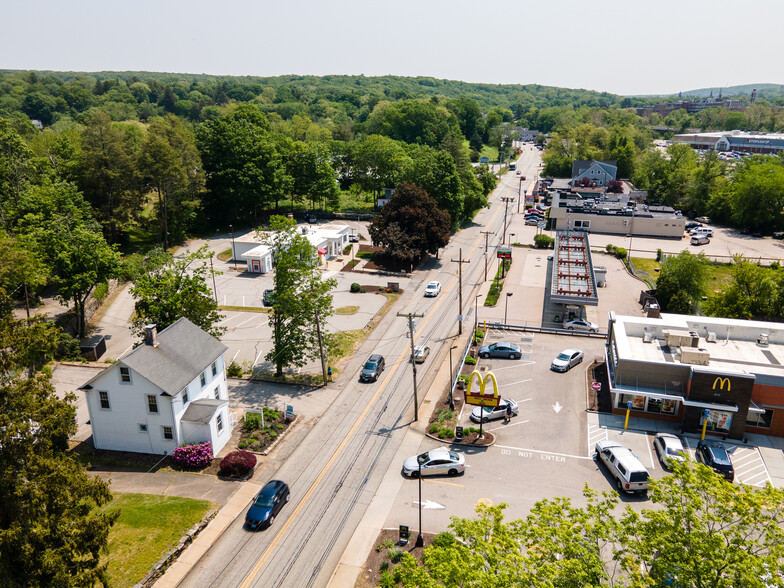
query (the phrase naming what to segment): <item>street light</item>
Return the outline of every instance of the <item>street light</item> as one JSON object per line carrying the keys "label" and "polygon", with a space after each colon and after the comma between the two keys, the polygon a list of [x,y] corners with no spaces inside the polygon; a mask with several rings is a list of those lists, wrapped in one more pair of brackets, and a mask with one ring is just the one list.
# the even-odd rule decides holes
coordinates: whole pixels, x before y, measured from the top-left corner
{"label": "street light", "polygon": [[427,453],[419,455],[417,458],[418,466],[418,482],[419,504],[419,532],[414,547],[423,547],[422,522],[422,482],[421,467],[422,463],[427,457]]}
{"label": "street light", "polygon": [[478,299],[483,295],[479,294],[478,293],[475,297],[475,324],[473,338],[474,344],[476,344],[476,334],[478,327]]}
{"label": "street light", "polygon": [[230,228],[232,236],[232,259],[234,262],[234,269],[235,271],[237,267],[236,265],[235,246],[234,235],[233,224],[230,224]]}
{"label": "street light", "polygon": [[506,295],[505,305],[504,322],[505,326],[507,323],[507,314],[509,298],[514,294],[511,292],[507,292]]}
{"label": "street light", "polygon": [[455,345],[450,347],[449,357],[450,361],[450,379],[449,404],[450,410],[454,410],[455,406],[453,397],[454,383],[454,376],[452,358],[452,351],[458,347]]}

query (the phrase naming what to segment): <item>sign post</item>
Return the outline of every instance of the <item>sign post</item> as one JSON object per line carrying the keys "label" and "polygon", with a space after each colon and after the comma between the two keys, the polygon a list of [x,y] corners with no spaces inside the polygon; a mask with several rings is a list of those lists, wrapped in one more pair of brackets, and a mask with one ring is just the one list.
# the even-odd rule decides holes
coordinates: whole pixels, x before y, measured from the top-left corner
{"label": "sign post", "polygon": [[628,429],[627,428],[630,415],[630,411],[632,406],[632,401],[628,401],[627,404],[627,410],[625,419],[624,430]]}
{"label": "sign post", "polygon": [[597,392],[601,390],[601,383],[599,382],[593,382],[592,385],[592,389]]}
{"label": "sign post", "polygon": [[710,410],[706,409],[703,412],[703,425],[702,429],[701,440],[705,439],[707,425],[708,423],[708,418],[710,414]]}
{"label": "sign post", "polygon": [[[483,378],[478,370],[474,370],[469,377],[467,391],[464,399],[466,404],[479,406],[482,407],[486,406],[497,407],[500,402],[497,379],[492,371],[488,372]],[[485,388],[488,380],[492,380],[493,386],[493,395],[485,394]],[[479,383],[479,392],[472,392],[472,386],[475,376]],[[484,418],[480,416],[480,427],[479,438],[483,438],[483,426]]]}

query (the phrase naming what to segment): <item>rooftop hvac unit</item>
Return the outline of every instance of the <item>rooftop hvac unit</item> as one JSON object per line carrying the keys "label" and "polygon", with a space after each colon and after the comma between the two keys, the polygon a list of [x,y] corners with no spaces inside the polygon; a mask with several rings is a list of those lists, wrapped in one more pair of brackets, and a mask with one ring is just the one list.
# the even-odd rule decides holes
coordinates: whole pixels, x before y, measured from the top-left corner
{"label": "rooftop hvac unit", "polygon": [[711,332],[710,330],[707,334],[706,339],[707,342],[716,342],[717,338],[716,332]]}
{"label": "rooftop hvac unit", "polygon": [[653,333],[647,332],[647,330],[644,334],[643,338],[643,342],[646,343],[651,343],[653,339]]}
{"label": "rooftop hvac unit", "polygon": [[761,334],[760,334],[757,340],[757,344],[760,346],[767,347],[769,344],[769,334],[767,333],[763,333]]}

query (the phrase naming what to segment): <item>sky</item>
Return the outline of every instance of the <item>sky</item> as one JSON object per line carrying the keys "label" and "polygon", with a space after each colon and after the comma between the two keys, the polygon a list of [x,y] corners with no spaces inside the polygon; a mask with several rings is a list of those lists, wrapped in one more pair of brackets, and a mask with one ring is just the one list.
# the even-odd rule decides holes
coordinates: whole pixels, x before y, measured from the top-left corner
{"label": "sky", "polygon": [[420,76],[487,83],[537,84],[611,92],[624,95],[669,94],[700,88],[765,83],[784,83],[784,62],[781,58],[780,26],[784,16],[782,0],[727,1],[667,0],[539,0],[490,0],[469,2],[462,0],[363,0],[282,0],[227,0],[208,2],[197,0],[24,0],[0,0],[0,68],[70,71],[146,71],[261,76],[346,74]]}

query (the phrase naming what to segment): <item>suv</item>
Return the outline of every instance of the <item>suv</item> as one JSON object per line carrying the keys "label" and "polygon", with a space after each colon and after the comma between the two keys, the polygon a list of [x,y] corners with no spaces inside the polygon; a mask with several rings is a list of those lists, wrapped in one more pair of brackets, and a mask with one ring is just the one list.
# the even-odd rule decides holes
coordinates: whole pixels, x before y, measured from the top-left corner
{"label": "suv", "polygon": [[698,234],[692,236],[690,240],[690,245],[700,245],[709,244],[710,240],[709,236],[705,234]]}
{"label": "suv", "polygon": [[649,486],[649,474],[647,470],[631,450],[613,441],[606,440],[596,443],[595,452],[600,461],[604,463],[610,474],[615,479],[618,492],[646,494]]}
{"label": "suv", "polygon": [[385,363],[383,356],[376,354],[370,356],[364,365],[360,373],[360,381],[367,382],[373,382],[377,381],[379,374],[384,371]]}
{"label": "suv", "polygon": [[272,307],[274,303],[274,290],[270,289],[265,289],[263,293],[262,303],[264,307]]}
{"label": "suv", "polygon": [[734,471],[730,457],[725,447],[721,442],[710,440],[700,440],[697,445],[696,454],[696,458],[725,478],[728,482],[733,482],[734,478]]}

